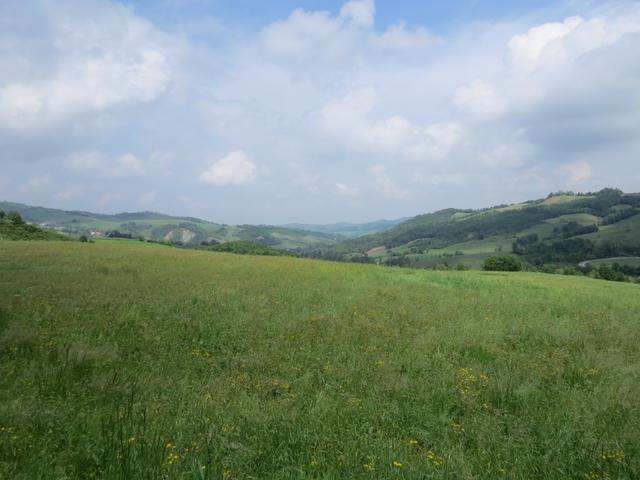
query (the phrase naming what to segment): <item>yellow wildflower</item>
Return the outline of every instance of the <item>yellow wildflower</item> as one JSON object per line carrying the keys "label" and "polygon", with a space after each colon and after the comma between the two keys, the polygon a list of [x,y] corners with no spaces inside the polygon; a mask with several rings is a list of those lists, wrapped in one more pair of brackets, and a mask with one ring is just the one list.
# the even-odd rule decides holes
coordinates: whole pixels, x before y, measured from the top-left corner
{"label": "yellow wildflower", "polygon": [[619,450],[617,451],[605,452],[602,456],[602,460],[614,461],[619,463],[623,462],[625,458],[625,454],[623,450]]}
{"label": "yellow wildflower", "polygon": [[443,458],[436,455],[433,451],[429,450],[426,455],[427,460],[433,464],[437,466],[444,464],[444,460]]}

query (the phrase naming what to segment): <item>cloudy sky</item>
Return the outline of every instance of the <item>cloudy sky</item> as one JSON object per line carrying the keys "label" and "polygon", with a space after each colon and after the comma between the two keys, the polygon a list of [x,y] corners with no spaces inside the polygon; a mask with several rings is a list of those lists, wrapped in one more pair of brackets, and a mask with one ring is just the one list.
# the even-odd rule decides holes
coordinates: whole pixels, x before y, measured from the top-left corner
{"label": "cloudy sky", "polygon": [[195,216],[226,223],[264,223],[362,221],[409,216],[451,206],[472,208],[536,198],[559,189],[586,191],[614,185],[628,191],[640,191],[640,6],[639,2],[462,0],[449,2],[416,2],[412,0],[284,0],[268,2],[252,0],[3,0],[0,4],[0,199],[61,208],[109,212],[147,210]]}

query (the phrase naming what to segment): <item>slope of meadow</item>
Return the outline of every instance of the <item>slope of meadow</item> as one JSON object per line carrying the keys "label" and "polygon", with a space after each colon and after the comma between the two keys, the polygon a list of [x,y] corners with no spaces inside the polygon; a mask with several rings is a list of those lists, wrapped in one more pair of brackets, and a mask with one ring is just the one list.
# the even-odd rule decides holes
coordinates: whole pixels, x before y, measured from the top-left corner
{"label": "slope of meadow", "polygon": [[579,278],[530,274],[419,271],[323,262],[284,257],[255,257],[165,248],[147,248],[139,242],[82,244],[74,242],[0,242],[0,478],[184,478],[188,479],[413,478],[638,478],[640,471],[640,286]]}

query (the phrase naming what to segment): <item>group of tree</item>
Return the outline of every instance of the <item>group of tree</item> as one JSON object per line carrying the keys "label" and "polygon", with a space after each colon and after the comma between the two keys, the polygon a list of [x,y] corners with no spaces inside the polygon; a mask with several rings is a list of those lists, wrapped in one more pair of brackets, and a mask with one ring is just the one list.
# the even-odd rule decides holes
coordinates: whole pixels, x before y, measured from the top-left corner
{"label": "group of tree", "polygon": [[522,271],[524,266],[521,258],[513,255],[501,255],[499,256],[492,256],[485,259],[483,263],[483,270],[488,271],[507,271],[511,272],[518,271]]}
{"label": "group of tree", "polygon": [[105,237],[111,238],[132,239],[133,239],[133,235],[130,233],[126,232],[122,232],[118,230],[111,230],[113,231],[109,231],[105,232]]}
{"label": "group of tree", "polygon": [[581,225],[578,223],[573,221],[564,224],[560,227],[556,227],[554,230],[554,234],[564,239],[570,238],[576,236],[582,235],[590,233],[598,232],[599,230],[598,226],[594,224],[586,225]]}
{"label": "group of tree", "polygon": [[19,212],[15,211],[11,211],[7,212],[0,210],[0,221],[5,221],[10,223],[14,225],[24,225],[25,223],[21,216]]}

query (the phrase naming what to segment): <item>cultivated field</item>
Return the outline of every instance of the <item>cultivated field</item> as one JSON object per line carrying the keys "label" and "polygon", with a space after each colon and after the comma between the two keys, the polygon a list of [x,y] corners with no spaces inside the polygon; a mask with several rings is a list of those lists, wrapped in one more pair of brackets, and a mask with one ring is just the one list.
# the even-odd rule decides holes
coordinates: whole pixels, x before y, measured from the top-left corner
{"label": "cultivated field", "polygon": [[88,244],[73,242],[0,242],[0,479],[66,478],[295,479],[323,478],[458,479],[630,479],[640,477],[640,286],[544,274],[422,271],[323,262],[283,257],[260,257],[149,247],[136,241]]}

